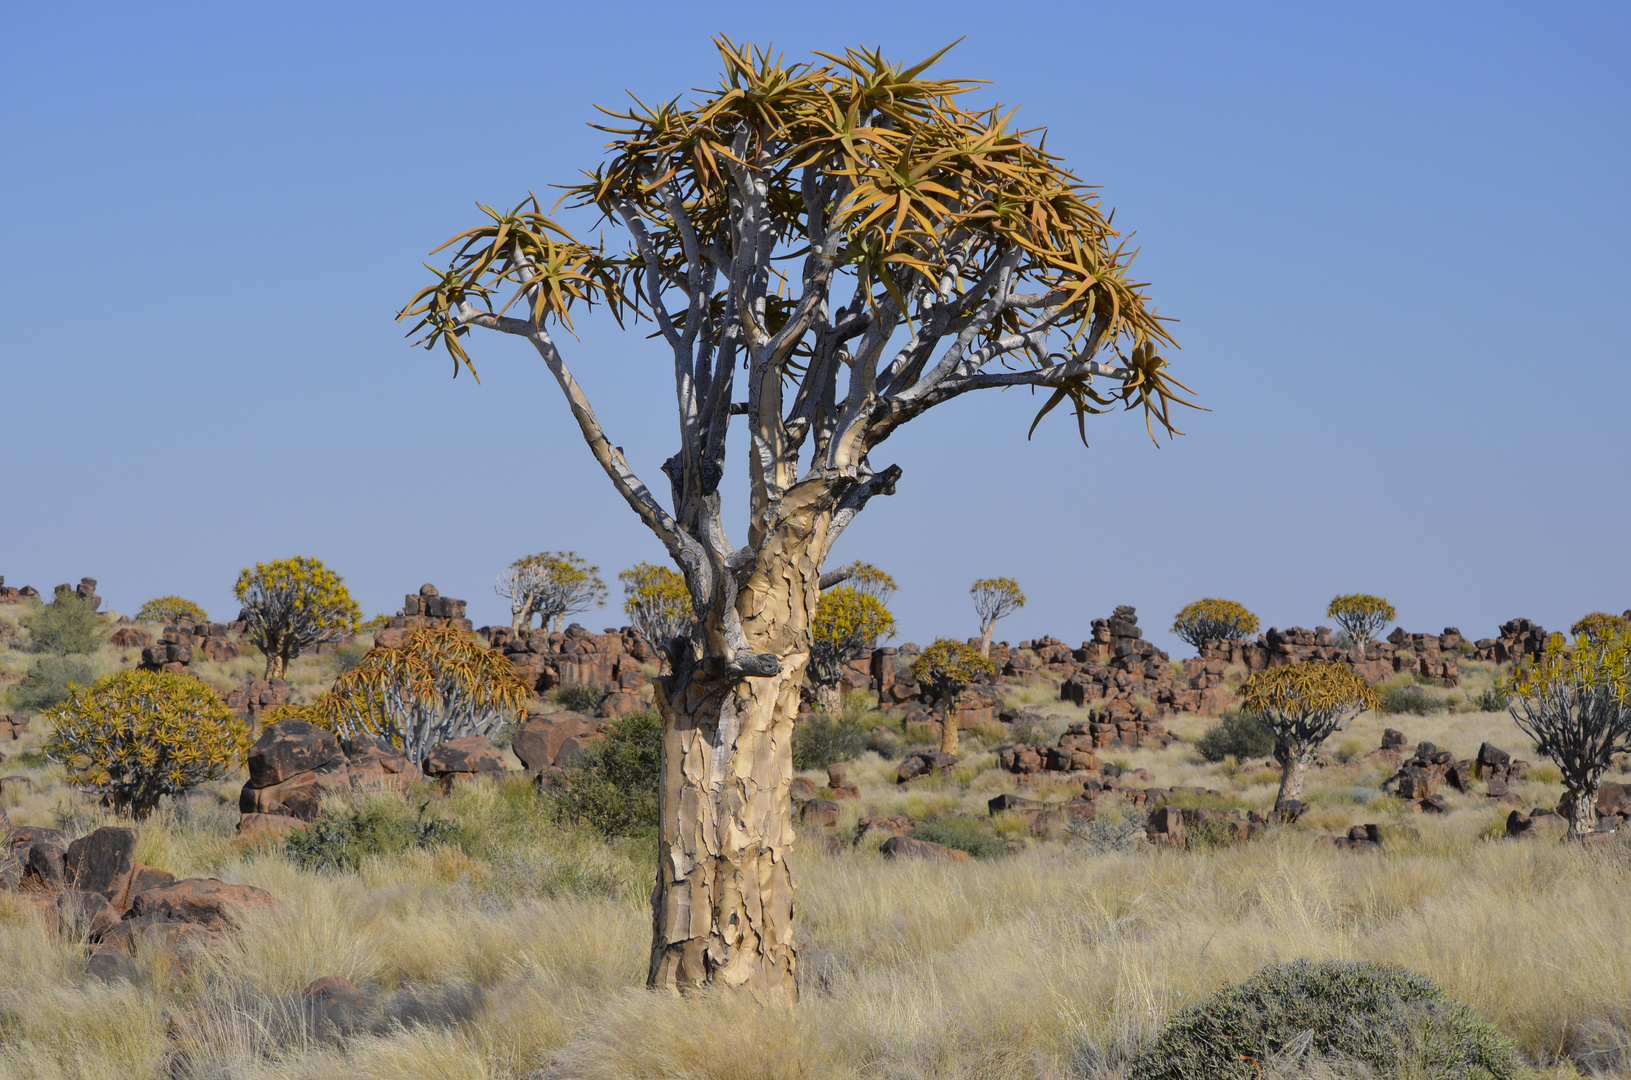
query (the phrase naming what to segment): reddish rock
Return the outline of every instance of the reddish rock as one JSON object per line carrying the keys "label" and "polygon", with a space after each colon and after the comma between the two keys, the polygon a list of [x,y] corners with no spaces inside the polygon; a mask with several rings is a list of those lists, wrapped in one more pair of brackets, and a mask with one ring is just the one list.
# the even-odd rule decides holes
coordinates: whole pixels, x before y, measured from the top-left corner
{"label": "reddish rock", "polygon": [[57,915],[62,932],[70,936],[95,941],[119,924],[120,916],[111,903],[101,893],[79,890],[67,890],[58,895],[56,902]]}
{"label": "reddish rock", "polygon": [[131,951],[139,941],[148,950],[162,950],[183,955],[195,949],[206,948],[219,942],[222,934],[197,923],[173,920],[154,915],[127,916],[101,937],[101,944],[106,950]]}
{"label": "reddish rock", "polygon": [[302,1004],[314,1027],[319,1030],[332,1029],[342,1033],[354,1032],[365,1020],[370,1010],[370,1002],[362,990],[350,981],[338,976],[330,976],[315,980],[301,992]]}
{"label": "reddish rock", "polygon": [[327,762],[319,770],[295,774],[282,782],[261,788],[247,783],[240,793],[239,808],[242,813],[291,816],[306,821],[314,819],[320,811],[321,801],[324,795],[346,790],[350,787],[350,777],[343,757],[337,762]]}
{"label": "reddish rock", "polygon": [[512,742],[512,750],[528,770],[538,770],[565,763],[556,761],[563,746],[568,739],[593,735],[600,730],[600,722],[570,710],[551,714],[530,714],[520,726]]}
{"label": "reddish rock", "polygon": [[484,736],[467,736],[450,740],[433,747],[424,760],[423,771],[428,775],[445,781],[458,776],[500,775],[507,771],[503,752]]}
{"label": "reddish rock", "polygon": [[102,827],[68,845],[65,861],[65,880],[71,888],[99,894],[119,909],[124,907],[135,868],[134,853],[138,835],[135,829],[111,827]]}
{"label": "reddish rock", "polygon": [[796,800],[801,800],[814,798],[817,790],[814,784],[808,779],[801,777],[794,777],[790,784],[790,797]]}
{"label": "reddish rock", "polygon": [[836,826],[839,817],[840,809],[837,802],[826,799],[811,799],[799,808],[799,819],[803,824],[819,826]]}
{"label": "reddish rock", "polygon": [[886,858],[913,858],[936,859],[954,862],[966,862],[969,857],[966,852],[928,841],[920,840],[907,836],[894,836],[884,841],[879,850]]}
{"label": "reddish rock", "polygon": [[135,867],[129,891],[129,897],[133,897],[139,893],[173,883],[177,880],[173,874],[138,863]]}
{"label": "reddish rock", "polygon": [[247,759],[251,787],[260,788],[272,787],[298,775],[326,769],[344,768],[345,756],[335,736],[331,733],[302,720],[286,720],[272,725],[265,730],[251,749]]}
{"label": "reddish rock", "polygon": [[339,741],[346,757],[348,781],[353,788],[372,787],[403,787],[414,775],[412,764],[400,750],[384,739],[368,736],[359,736]]}
{"label": "reddish rock", "polygon": [[129,918],[134,919],[149,917],[177,922],[196,923],[208,929],[222,929],[232,923],[235,909],[252,906],[270,906],[274,901],[269,893],[253,887],[226,883],[211,879],[186,879],[138,894],[132,901]]}
{"label": "reddish rock", "polygon": [[237,826],[237,834],[243,839],[280,838],[291,831],[304,825],[305,821],[296,817],[280,814],[247,813],[242,815]]}

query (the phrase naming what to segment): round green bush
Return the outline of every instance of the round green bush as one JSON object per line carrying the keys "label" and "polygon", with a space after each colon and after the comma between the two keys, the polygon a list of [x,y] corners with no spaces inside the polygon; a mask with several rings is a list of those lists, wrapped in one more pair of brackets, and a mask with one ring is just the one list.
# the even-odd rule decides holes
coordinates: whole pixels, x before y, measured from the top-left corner
{"label": "round green bush", "polygon": [[1221,990],[1209,1000],[1177,1014],[1132,1065],[1128,1080],[1257,1080],[1271,1060],[1289,1054],[1362,1063],[1381,1075],[1422,1077],[1426,1080],[1504,1080],[1525,1075],[1513,1044],[1464,1004],[1451,999],[1429,979],[1403,968],[1379,963],[1300,960],[1264,968],[1243,982]]}
{"label": "round green bush", "polygon": [[1262,718],[1253,713],[1227,713],[1196,741],[1196,749],[1206,761],[1219,762],[1231,755],[1241,761],[1253,758],[1265,757],[1273,752],[1275,744],[1275,733]]}

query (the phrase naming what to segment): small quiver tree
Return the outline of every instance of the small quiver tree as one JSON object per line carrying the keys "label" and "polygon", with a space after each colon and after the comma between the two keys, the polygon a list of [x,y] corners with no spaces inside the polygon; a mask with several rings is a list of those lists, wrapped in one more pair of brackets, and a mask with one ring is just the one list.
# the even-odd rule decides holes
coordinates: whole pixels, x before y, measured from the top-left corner
{"label": "small quiver tree", "polygon": [[1024,607],[1026,598],[1013,578],[1002,577],[975,581],[970,590],[980,622],[981,639],[979,648],[981,655],[989,656],[991,639],[996,621]]}
{"label": "small quiver tree", "polygon": [[599,567],[591,565],[571,551],[539,553],[518,559],[498,577],[495,592],[511,600],[512,630],[518,634],[529,625],[534,614],[540,616],[542,630],[558,631],[565,617],[600,607],[606,598],[607,589],[599,574]]}
{"label": "small quiver tree", "polygon": [[1242,708],[1259,716],[1275,734],[1274,756],[1284,769],[1276,801],[1276,809],[1300,799],[1308,767],[1320,745],[1365,709],[1375,707],[1379,701],[1373,689],[1347,665],[1309,660],[1253,673],[1241,688]]}
{"label": "small quiver tree", "polygon": [[[790,749],[825,562],[835,542],[875,496],[892,494],[901,468],[872,459],[887,440],[924,412],[967,394],[1025,386],[1049,391],[1037,418],[1067,403],[1083,433],[1088,415],[1125,405],[1172,432],[1170,412],[1183,393],[1163,354],[1174,342],[1129,266],[1132,256],[1091,187],[998,106],[962,106],[977,81],[926,76],[939,55],[909,66],[859,47],[798,62],[719,39],[724,74],[717,88],[612,115],[607,156],[566,198],[626,236],[626,249],[582,242],[531,198],[508,210],[484,206],[485,219],[447,241],[449,264],[402,310],[424,342],[474,371],[466,346],[481,331],[519,336],[534,346],[562,393],[591,453],[617,492],[665,547],[691,598],[685,633],[670,637],[656,698],[664,719],[663,790],[649,985],[675,990],[721,984],[771,999],[795,996]],[[666,500],[640,477],[600,420],[561,348],[576,319],[601,304],[621,323],[650,318],[660,365],[674,377],[677,447],[662,465]],[[733,540],[723,512],[728,447],[738,438],[746,459],[745,534]],[[472,161],[494,149],[470,145]]]}
{"label": "small quiver tree", "polygon": [[1593,612],[1581,618],[1571,627],[1570,633],[1576,637],[1585,637],[1596,639],[1631,632],[1631,619],[1624,615],[1615,615],[1603,612]]}
{"label": "small quiver tree", "polygon": [[1396,618],[1396,612],[1393,606],[1384,598],[1363,594],[1349,594],[1336,596],[1328,606],[1327,615],[1349,634],[1357,651],[1363,653],[1366,647],[1377,638],[1384,627]]}
{"label": "small quiver tree", "polygon": [[619,574],[625,593],[624,609],[633,628],[667,660],[673,660],[673,651],[689,638],[694,619],[691,594],[682,576],[671,569],[642,561]]}
{"label": "small quiver tree", "polygon": [[205,782],[227,776],[241,765],[251,743],[249,726],[231,711],[211,687],[190,676],[137,669],[106,676],[88,687],[74,686],[67,701],[46,713],[55,726],[44,749],[48,757],[63,766],[71,783],[99,794],[119,812],[145,819],[164,795],[180,795]]}
{"label": "small quiver tree", "polygon": [[823,591],[812,625],[812,646],[807,675],[815,689],[817,708],[831,716],[838,716],[842,706],[841,682],[844,666],[871,653],[878,641],[893,635],[895,627],[894,618],[884,603],[874,596],[847,583]]}
{"label": "small quiver tree", "polygon": [[1216,598],[1207,598],[1188,604],[1175,617],[1171,632],[1196,649],[1198,653],[1204,653],[1206,646],[1214,642],[1240,642],[1258,631],[1259,619],[1243,605],[1235,601]]}
{"label": "small quiver tree", "polygon": [[841,583],[886,605],[897,590],[897,584],[893,577],[870,563],[857,560],[837,570],[823,575],[822,584],[824,588]]}
{"label": "small quiver tree", "polygon": [[200,624],[208,622],[207,612],[199,605],[182,597],[170,595],[153,598],[144,603],[135,617],[135,621],[170,624],[184,618],[189,618],[194,622]]}
{"label": "small quiver tree", "polygon": [[1561,634],[1553,634],[1536,662],[1503,685],[1514,721],[1533,739],[1537,750],[1557,764],[1565,785],[1564,809],[1569,822],[1568,837],[1579,839],[1597,828],[1596,800],[1598,786],[1616,754],[1631,752],[1631,638],[1624,634],[1580,635],[1571,650],[1566,648]]}
{"label": "small quiver tree", "polygon": [[487,736],[524,710],[531,691],[502,654],[477,642],[469,634],[452,627],[424,628],[413,628],[399,647],[373,649],[305,710],[304,719],[348,737],[367,735],[385,739],[397,747],[418,767],[433,747],[450,739],[473,735]]}
{"label": "small quiver tree", "polygon": [[266,656],[265,678],[282,678],[289,662],[313,646],[335,641],[356,628],[362,612],[339,577],[318,559],[297,555],[292,558],[263,563],[242,570],[234,588],[250,638]]}
{"label": "small quiver tree", "polygon": [[995,666],[986,653],[965,642],[941,638],[925,649],[913,663],[911,669],[915,679],[921,684],[929,688],[938,700],[944,703],[945,711],[942,723],[942,752],[955,755],[958,751],[958,709],[962,692],[971,684],[996,678]]}

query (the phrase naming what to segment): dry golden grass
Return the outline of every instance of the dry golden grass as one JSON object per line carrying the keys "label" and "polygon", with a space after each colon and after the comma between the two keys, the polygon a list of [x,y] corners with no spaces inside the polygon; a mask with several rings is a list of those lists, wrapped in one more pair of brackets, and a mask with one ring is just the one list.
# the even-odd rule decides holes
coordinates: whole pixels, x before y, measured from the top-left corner
{"label": "dry golden grass", "polygon": [[[104,984],[85,974],[84,946],[51,933],[31,909],[0,898],[0,1078],[349,1078],[580,1078],[992,1078],[1115,1077],[1169,1015],[1267,963],[1299,957],[1373,959],[1403,964],[1434,979],[1511,1035],[1543,1076],[1631,1074],[1631,844],[1590,852],[1546,838],[1490,840],[1510,807],[1450,792],[1448,816],[1411,816],[1376,788],[1390,767],[1370,755],[1387,725],[1470,757],[1486,739],[1524,756],[1528,746],[1504,714],[1465,713],[1360,719],[1330,747],[1348,762],[1312,773],[1305,821],[1249,844],[1210,852],[1097,853],[1067,833],[1039,841],[1007,830],[1017,854],[959,864],[888,862],[870,845],[833,857],[806,841],[797,854],[803,998],[795,1009],[762,1008],[728,994],[678,1000],[645,993],[651,849],[640,842],[608,842],[552,824],[526,784],[461,788],[430,807],[462,822],[459,845],[367,860],[356,872],[305,872],[273,845],[245,845],[234,836],[236,779],[167,805],[143,826],[138,858],[182,876],[208,875],[265,888],[279,900],[276,909],[249,913],[229,942],[178,970],[162,955],[139,955],[143,982]],[[895,786],[892,764],[870,754],[850,766],[862,798],[842,803],[842,830],[865,814],[984,814],[986,800],[1003,790],[1061,799],[1080,787],[1067,777],[1023,783],[990,767],[994,754],[973,736],[956,775]],[[301,988],[326,975],[344,976],[381,996],[480,991],[473,1007],[337,1040],[312,1026],[299,1004]],[[1108,754],[1123,767],[1149,769],[1156,784],[1216,789],[1228,804],[1267,808],[1278,777],[1260,762],[1207,764],[1186,745]],[[105,818],[51,766],[11,762],[0,771],[31,776],[35,790],[5,797],[12,822],[91,828]],[[1340,852],[1319,838],[1369,820],[1386,824],[1394,837],[1382,853]],[[1556,803],[1555,772],[1519,789],[1526,806]],[[1211,721],[1179,716],[1167,726],[1192,741]],[[1067,704],[1037,700],[1038,710],[1078,719]],[[14,757],[44,736],[0,748]]]}

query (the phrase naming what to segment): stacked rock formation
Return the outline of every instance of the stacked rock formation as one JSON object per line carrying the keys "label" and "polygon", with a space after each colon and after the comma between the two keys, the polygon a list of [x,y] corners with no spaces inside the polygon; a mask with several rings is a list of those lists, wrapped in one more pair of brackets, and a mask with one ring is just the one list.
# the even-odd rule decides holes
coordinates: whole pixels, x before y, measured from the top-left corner
{"label": "stacked rock formation", "polygon": [[466,601],[442,596],[432,583],[423,584],[417,594],[405,595],[403,608],[390,621],[388,627],[375,632],[374,642],[377,647],[399,647],[405,640],[409,630],[422,627],[434,628],[451,627],[468,631],[474,630],[471,621],[465,617]]}
{"label": "stacked rock formation", "polygon": [[[1493,639],[1481,639],[1474,644],[1475,651],[1474,655],[1477,659],[1505,663],[1515,662],[1537,655],[1544,649],[1548,636],[1544,628],[1532,620],[1518,617],[1503,624],[1499,627],[1500,637]],[[1626,616],[1631,619],[1631,611]]]}
{"label": "stacked rock formation", "polygon": [[0,604],[14,604],[26,600],[38,600],[40,596],[39,592],[31,586],[25,586],[20,588],[4,586],[4,576],[0,574]]}
{"label": "stacked rock formation", "polygon": [[656,652],[631,628],[627,627],[597,635],[574,622],[563,632],[548,633],[540,628],[513,634],[509,627],[482,627],[492,646],[501,648],[520,677],[540,693],[562,685],[585,684],[607,695],[598,709],[602,717],[618,716],[644,707],[644,690],[650,683],[641,666],[657,662]]}
{"label": "stacked rock formation", "polygon": [[[242,655],[241,645],[229,635],[228,625],[210,621],[200,627],[189,617],[183,616],[164,628],[158,641],[143,648],[140,668],[185,673],[195,657],[216,661],[232,660]],[[132,627],[117,632],[114,637],[141,633]]]}
{"label": "stacked rock formation", "polygon": [[227,706],[250,720],[256,719],[262,711],[276,706],[291,703],[292,689],[288,682],[279,678],[268,680],[254,680],[241,689],[232,690],[223,698]]}
{"label": "stacked rock formation", "polygon": [[1187,829],[1192,833],[1204,829],[1206,842],[1211,844],[1243,842],[1258,834],[1267,825],[1267,819],[1252,810],[1243,816],[1239,810],[1161,805],[1152,810],[1146,822],[1146,837],[1153,846],[1182,849],[1189,845]]}
{"label": "stacked rock formation", "polygon": [[272,897],[261,890],[211,879],[178,880],[171,874],[135,862],[137,829],[105,827],[72,841],[60,830],[26,826],[11,829],[5,841],[7,858],[0,860],[0,892],[9,892],[17,901],[37,908],[51,925],[92,944],[88,970],[95,975],[118,975],[133,981],[141,976],[130,954],[137,943],[182,952],[218,941],[244,906],[270,906]]}
{"label": "stacked rock formation", "polygon": [[572,710],[552,713],[529,713],[513,737],[511,748],[529,773],[540,774],[546,770],[568,766],[576,762],[589,746],[602,741],[604,720],[592,718]]}
{"label": "stacked rock formation", "polygon": [[1057,827],[1071,821],[1090,821],[1095,819],[1097,810],[1094,800],[1085,794],[1060,802],[1043,801],[1005,793],[988,800],[988,812],[992,817],[1004,812],[1012,813],[1026,821],[1030,832],[1037,836],[1042,836]]}
{"label": "stacked rock formation", "polygon": [[1457,628],[1445,628],[1442,634],[1411,634],[1398,627],[1386,641],[1371,642],[1363,651],[1342,649],[1336,646],[1331,627],[1292,627],[1285,630],[1271,628],[1252,642],[1208,642],[1199,650],[1202,664],[1235,664],[1254,671],[1301,662],[1316,661],[1344,663],[1369,681],[1381,681],[1406,670],[1439,680],[1448,687],[1461,684],[1457,662],[1463,639]]}
{"label": "stacked rock formation", "polygon": [[92,578],[83,577],[77,586],[66,583],[57,585],[53,591],[56,594],[70,593],[87,602],[93,610],[98,610],[102,602],[102,598],[96,594],[97,580]]}
{"label": "stacked rock formation", "polygon": [[339,740],[332,733],[300,720],[287,720],[268,726],[251,749],[246,762],[250,777],[241,791],[239,805],[243,817],[238,830],[245,834],[269,828],[286,829],[318,816],[322,796],[356,787],[404,785],[413,775],[413,767],[399,751],[381,740],[367,737]]}

